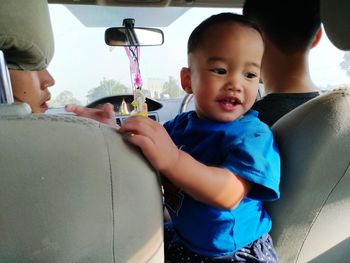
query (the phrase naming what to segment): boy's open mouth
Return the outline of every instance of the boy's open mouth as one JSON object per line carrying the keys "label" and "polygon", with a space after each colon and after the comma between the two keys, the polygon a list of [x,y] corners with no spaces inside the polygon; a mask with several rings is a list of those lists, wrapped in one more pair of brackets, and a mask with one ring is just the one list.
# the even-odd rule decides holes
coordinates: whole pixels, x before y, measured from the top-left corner
{"label": "boy's open mouth", "polygon": [[226,111],[232,111],[236,109],[240,104],[241,106],[241,101],[235,98],[224,98],[226,99],[221,99],[218,101],[221,107]]}

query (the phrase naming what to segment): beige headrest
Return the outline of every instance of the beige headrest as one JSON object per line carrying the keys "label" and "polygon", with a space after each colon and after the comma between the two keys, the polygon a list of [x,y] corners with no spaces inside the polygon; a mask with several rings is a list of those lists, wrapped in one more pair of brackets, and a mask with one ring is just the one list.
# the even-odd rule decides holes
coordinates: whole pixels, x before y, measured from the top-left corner
{"label": "beige headrest", "polygon": [[342,50],[350,50],[350,0],[320,0],[321,19],[325,30],[328,37],[334,45],[338,48]]}
{"label": "beige headrest", "polygon": [[0,48],[4,53],[9,69],[36,70],[40,70],[46,68],[51,60],[54,52],[54,47],[53,34],[50,20],[47,0],[0,0]]}

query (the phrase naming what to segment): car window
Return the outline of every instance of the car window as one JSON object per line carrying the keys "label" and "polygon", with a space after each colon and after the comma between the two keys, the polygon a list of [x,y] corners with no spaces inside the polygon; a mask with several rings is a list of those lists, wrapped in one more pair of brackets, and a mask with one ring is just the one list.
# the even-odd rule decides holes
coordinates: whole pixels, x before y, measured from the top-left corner
{"label": "car window", "polygon": [[[56,81],[55,86],[51,89],[52,95],[50,107],[61,107],[68,103],[75,103],[86,105],[93,101],[106,96],[122,94],[131,94],[131,80],[129,70],[129,60],[123,47],[109,47],[104,42],[104,30],[110,26],[121,26],[124,10],[129,11],[123,7],[121,14],[116,15],[115,24],[109,22],[109,26],[102,26],[98,23],[103,17],[100,7],[91,6],[89,12],[96,15],[85,16],[83,23],[64,5],[51,4],[49,7],[55,39],[55,54],[49,68]],[[241,9],[197,8],[184,8],[170,7],[168,11],[172,16],[159,17],[157,23],[164,21],[170,25],[165,26],[152,26],[164,30],[165,43],[161,46],[141,47],[140,56],[140,67],[143,84],[143,91],[149,97],[161,101],[180,100],[184,95],[179,83],[179,72],[182,67],[187,65],[186,50],[186,45],[189,34],[199,23],[210,15],[222,12],[231,12],[242,13]],[[324,33],[320,44],[311,50],[310,59],[311,75],[316,84],[323,90],[331,89],[337,85],[350,82],[350,78],[340,66],[344,59],[344,53],[333,46]],[[144,25],[145,21],[135,20],[135,26],[151,26],[153,25]],[[179,105],[171,103],[171,111]],[[74,10],[79,10],[80,5],[76,5]]]}
{"label": "car window", "polygon": [[[49,67],[50,71],[56,80],[55,86],[52,90],[53,98],[51,102],[52,107],[62,106],[70,100],[78,104],[86,105],[92,101],[108,95],[131,94],[131,80],[129,70],[129,60],[123,47],[109,47],[104,42],[104,32],[107,27],[89,27],[82,24],[64,5],[50,5],[50,10],[55,40],[55,55]],[[140,68],[143,84],[142,88],[145,94],[151,98],[165,100],[183,97],[184,93],[179,85],[179,72],[182,66],[187,66],[186,49],[187,40],[190,33],[197,24],[212,14],[227,11],[234,11],[241,12],[241,10],[200,8],[196,9],[182,9],[181,15],[167,27],[157,27],[163,30],[165,41],[162,46],[149,46],[141,47],[140,56]],[[144,26],[136,20],[134,26]],[[121,26],[121,24],[115,24],[110,26]],[[181,8],[172,8],[176,10]]]}

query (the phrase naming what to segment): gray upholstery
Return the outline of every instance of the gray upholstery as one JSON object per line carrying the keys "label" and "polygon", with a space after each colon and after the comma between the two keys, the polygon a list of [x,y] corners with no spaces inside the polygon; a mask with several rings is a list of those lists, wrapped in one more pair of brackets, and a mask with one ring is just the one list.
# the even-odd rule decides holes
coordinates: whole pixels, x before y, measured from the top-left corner
{"label": "gray upholstery", "polygon": [[[29,105],[22,103],[14,103],[0,106],[0,262],[35,263],[81,262],[101,263],[110,262],[125,263],[155,262],[159,263],[164,262],[162,200],[159,179],[156,173],[137,149],[127,144],[114,129],[91,120],[70,116],[59,116],[39,114],[32,114]],[[45,0],[0,0],[0,45],[11,68],[34,70],[45,68],[50,60],[53,53],[52,35],[47,4]]]}
{"label": "gray upholstery", "polygon": [[350,18],[349,14],[350,8],[350,0],[320,0],[321,16],[324,28],[328,37],[336,47],[342,50],[350,50],[350,42],[349,38],[350,32]]}
{"label": "gray upholstery", "polygon": [[281,199],[274,203],[270,204],[268,208],[273,219],[272,236],[282,263],[299,262],[349,262],[350,254],[350,149],[350,89],[340,89],[325,94],[306,103],[283,117],[272,127],[280,149],[282,169],[281,180]]}
{"label": "gray upholstery", "polygon": [[163,228],[161,195],[158,177],[138,151],[125,142],[113,129],[91,120],[67,116],[37,115],[0,117],[0,240],[0,262],[102,262],[163,262]]}
{"label": "gray upholstery", "polygon": [[4,51],[5,58],[8,64],[9,69],[37,70],[41,70],[47,67],[54,53],[54,43],[50,19],[48,9],[47,0],[0,0],[0,49]]}
{"label": "gray upholstery", "polygon": [[[330,92],[312,100],[286,115],[273,126],[273,130],[277,139],[281,152],[282,169],[281,180],[281,199],[275,203],[269,204],[268,208],[273,218],[272,236],[282,263],[297,262],[341,262],[349,262],[350,256],[350,127],[350,88],[346,88]],[[326,34],[337,48],[350,51],[350,2],[346,0],[320,0],[321,6],[321,17]]]}
{"label": "gray upholstery", "polygon": [[31,108],[30,108],[29,104],[25,103],[13,102],[15,103],[9,104],[0,104],[0,116],[23,116],[31,114],[32,112]]}

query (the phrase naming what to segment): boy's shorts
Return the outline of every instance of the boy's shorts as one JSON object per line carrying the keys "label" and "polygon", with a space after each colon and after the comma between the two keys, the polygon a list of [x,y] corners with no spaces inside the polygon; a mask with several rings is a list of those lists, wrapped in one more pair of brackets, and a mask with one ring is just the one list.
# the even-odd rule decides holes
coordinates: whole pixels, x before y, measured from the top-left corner
{"label": "boy's shorts", "polygon": [[252,263],[256,262],[263,263],[267,262],[272,263],[277,263],[278,259],[277,254],[273,246],[273,243],[270,235],[266,234],[261,237],[257,240],[251,243],[237,251],[231,254],[223,256],[212,258],[201,256],[191,251],[184,246],[181,241],[178,237],[172,226],[171,222],[164,224],[165,257],[165,263],[176,263],[189,262],[193,263],[222,262],[247,262]]}

